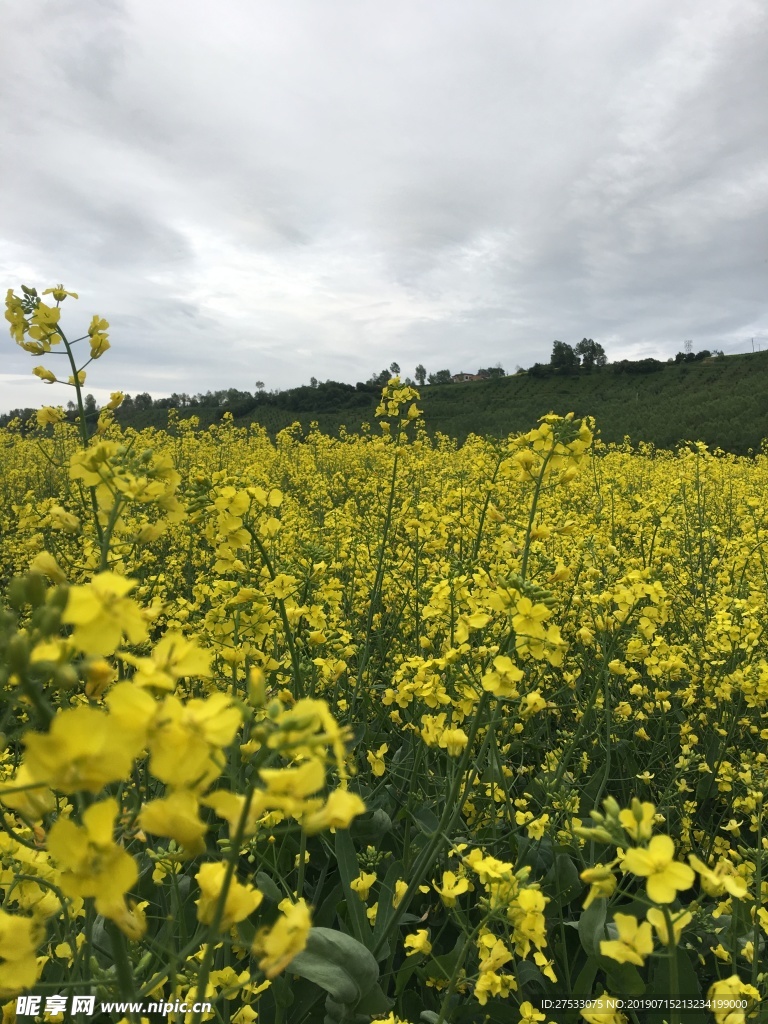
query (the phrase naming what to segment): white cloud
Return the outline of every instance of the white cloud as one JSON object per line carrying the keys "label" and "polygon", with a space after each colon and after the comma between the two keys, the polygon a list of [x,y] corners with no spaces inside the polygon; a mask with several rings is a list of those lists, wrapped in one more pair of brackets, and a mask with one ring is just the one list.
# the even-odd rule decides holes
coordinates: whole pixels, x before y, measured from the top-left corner
{"label": "white cloud", "polygon": [[[751,336],[768,336],[764,297],[768,211],[767,11],[757,0],[687,0],[618,6],[609,0],[536,5],[508,0],[328,1],[295,0],[279,6],[265,0],[192,0],[182,8],[166,0],[30,0],[3,12],[0,52],[6,79],[0,110],[6,146],[0,181],[5,200],[0,272],[5,287],[63,282],[82,296],[64,309],[64,323],[80,330],[96,311],[112,323],[112,351],[89,371],[89,387],[163,393],[235,386],[289,387],[315,377],[355,381],[396,359],[404,369],[528,363],[547,358],[552,341],[596,337],[614,357],[673,354],[689,336],[696,346],[746,351]],[[29,358],[6,340],[0,408],[51,401],[50,388],[22,382]]]}

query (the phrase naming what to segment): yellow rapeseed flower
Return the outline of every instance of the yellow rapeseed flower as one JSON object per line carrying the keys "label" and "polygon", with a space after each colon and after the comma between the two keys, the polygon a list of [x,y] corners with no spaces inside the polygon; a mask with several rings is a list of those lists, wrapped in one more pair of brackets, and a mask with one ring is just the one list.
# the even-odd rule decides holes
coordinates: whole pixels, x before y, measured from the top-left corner
{"label": "yellow rapeseed flower", "polygon": [[[664,912],[657,908],[650,908],[646,915],[647,920],[653,927],[661,942],[666,945],[670,945],[670,933]],[[693,920],[691,912],[685,911],[670,915],[672,924],[672,936],[676,945],[678,943],[683,930]]]}
{"label": "yellow rapeseed flower", "polygon": [[617,997],[612,997],[607,993],[603,993],[599,1000],[594,1000],[580,1011],[581,1017],[589,1024],[626,1024],[627,1018],[616,1005],[618,1001]]}
{"label": "yellow rapeseed flower", "polygon": [[120,927],[129,916],[123,896],[138,880],[138,869],[134,859],[113,840],[114,823],[119,811],[117,800],[109,799],[93,804],[82,813],[82,828],[69,818],[58,818],[48,834],[48,850],[63,870],[59,882],[62,892],[71,897],[94,897],[97,912],[114,920]]}
{"label": "yellow rapeseed flower", "polygon": [[37,947],[44,937],[44,930],[41,923],[35,919],[12,914],[0,909],[0,998],[9,998],[31,987],[36,983],[42,964],[38,965],[37,954]]}
{"label": "yellow rapeseed flower", "polygon": [[622,870],[647,878],[646,887],[649,898],[655,903],[670,903],[674,901],[678,890],[685,890],[691,887],[695,879],[694,871],[686,865],[674,860],[674,841],[667,834],[652,837],[646,849],[634,848],[627,850],[622,861]]}
{"label": "yellow rapeseed flower", "polygon": [[592,886],[583,905],[585,911],[595,899],[611,897],[617,886],[617,880],[611,869],[611,865],[597,865],[581,872],[580,879]]}
{"label": "yellow rapeseed flower", "polygon": [[65,418],[65,412],[59,407],[55,408],[49,406],[45,406],[36,412],[36,419],[39,426],[43,426],[60,422]]}
{"label": "yellow rapeseed flower", "polygon": [[467,878],[462,876],[457,876],[453,871],[445,871],[443,873],[441,886],[433,881],[433,886],[446,907],[453,907],[459,897],[469,890],[470,884]]}
{"label": "yellow rapeseed flower", "polygon": [[712,984],[707,993],[707,998],[714,1003],[713,1011],[715,1018],[716,1024],[744,1024],[753,1017],[755,1008],[760,1001],[760,992],[752,985],[742,981],[735,973],[727,978],[719,980]]}
{"label": "yellow rapeseed flower", "polygon": [[131,771],[134,759],[141,752],[142,740],[122,729],[114,719],[103,711],[88,706],[80,706],[59,713],[53,720],[47,733],[26,733],[24,739],[26,750],[24,762],[32,781],[45,783],[55,790],[65,793],[87,792],[98,793],[106,784],[127,778]]}
{"label": "yellow rapeseed flower", "polygon": [[144,804],[139,815],[139,825],[148,832],[173,839],[180,844],[190,856],[198,855],[204,851],[205,847],[204,837],[208,826],[200,819],[198,798],[192,790],[180,789],[172,792],[165,797],[152,800]]}
{"label": "yellow rapeseed flower", "polygon": [[96,574],[88,584],[71,588],[61,621],[75,626],[71,641],[86,654],[100,655],[111,654],[117,649],[124,634],[133,643],[139,643],[147,638],[147,622],[140,606],[126,595],[136,586],[135,582],[109,571]]}
{"label": "yellow rapeseed flower", "polygon": [[31,821],[36,822],[41,820],[56,807],[56,800],[52,791],[47,785],[35,784],[27,764],[22,764],[12,779],[0,783],[0,804],[17,811]]}
{"label": "yellow rapeseed flower", "polygon": [[365,803],[359,796],[346,790],[338,789],[330,793],[323,807],[304,816],[301,821],[303,829],[311,835],[327,828],[348,828],[352,820],[366,811]]}
{"label": "yellow rapeseed flower", "polygon": [[45,576],[54,583],[62,583],[66,581],[66,575],[57,562],[54,556],[47,551],[43,551],[38,553],[30,563],[30,571],[39,573]]}
{"label": "yellow rapeseed flower", "polygon": [[55,383],[57,379],[54,373],[41,365],[33,368],[33,374],[39,378],[44,382],[49,383]]}
{"label": "yellow rapeseed flower", "polygon": [[371,888],[377,880],[377,875],[372,872],[363,872],[350,882],[350,887],[363,902],[367,901]]}
{"label": "yellow rapeseed flower", "polygon": [[384,757],[389,748],[387,743],[380,745],[377,751],[367,751],[366,758],[374,776],[379,777],[383,776],[386,769]]}
{"label": "yellow rapeseed flower", "polygon": [[257,934],[251,950],[258,958],[259,967],[269,979],[274,978],[286,968],[298,953],[305,949],[311,925],[311,916],[309,908],[304,900],[300,899],[295,905],[284,899],[280,904],[281,915],[270,928],[261,929]]}
{"label": "yellow rapeseed flower", "polygon": [[427,929],[419,929],[414,933],[407,935],[404,940],[404,946],[407,951],[406,955],[409,956],[420,954],[427,956],[431,953],[432,947],[428,937],[429,934]]}
{"label": "yellow rapeseed flower", "polygon": [[[204,924],[212,924],[228,867],[222,862],[210,862],[202,865],[195,877],[201,891],[200,898],[196,900],[198,921]],[[233,876],[230,880],[219,925],[219,931],[226,931],[234,924],[244,920],[259,907],[263,899],[263,894],[251,885],[243,885]]]}
{"label": "yellow rapeseed flower", "polygon": [[441,748],[445,749],[450,756],[456,757],[460,756],[466,746],[469,738],[462,728],[445,729],[441,734],[438,743]]}
{"label": "yellow rapeseed flower", "polygon": [[138,658],[124,652],[119,653],[121,659],[135,666],[137,670],[132,681],[136,685],[158,690],[173,690],[178,680],[184,677],[207,678],[211,675],[210,667],[211,653],[201,649],[196,642],[175,631],[169,631],[154,645],[150,658]]}
{"label": "yellow rapeseed flower", "polygon": [[635,842],[641,842],[649,840],[652,835],[654,818],[656,811],[655,804],[648,802],[641,802],[633,797],[630,809],[622,809],[619,814],[619,821],[624,829]]}
{"label": "yellow rapeseed flower", "polygon": [[63,284],[58,284],[56,286],[43,290],[42,295],[51,294],[57,302],[63,301],[68,296],[78,299],[79,298],[78,293],[72,292],[65,290]]}
{"label": "yellow rapeseed flower", "polygon": [[600,942],[600,953],[620,963],[630,963],[639,966],[644,966],[645,958],[653,952],[653,941],[651,925],[647,922],[638,923],[637,919],[632,915],[615,913],[613,921],[618,933],[618,938],[614,940],[604,940]]}
{"label": "yellow rapeseed flower", "polygon": [[520,1018],[518,1024],[537,1024],[542,1021],[546,1021],[546,1015],[535,1008],[532,1003],[528,1001],[524,1001],[519,1006]]}
{"label": "yellow rapeseed flower", "polygon": [[720,859],[714,869],[710,869],[704,862],[694,855],[689,855],[689,863],[699,876],[702,888],[708,895],[718,897],[726,893],[739,899],[747,895],[747,885],[744,879],[737,873],[732,863],[724,858]]}

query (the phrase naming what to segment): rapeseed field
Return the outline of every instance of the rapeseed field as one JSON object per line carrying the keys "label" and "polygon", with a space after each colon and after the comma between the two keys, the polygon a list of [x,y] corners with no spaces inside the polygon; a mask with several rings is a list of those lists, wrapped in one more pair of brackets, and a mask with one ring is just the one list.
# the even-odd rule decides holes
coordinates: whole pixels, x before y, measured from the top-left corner
{"label": "rapeseed field", "polygon": [[[271,441],[263,429],[172,419],[168,432],[119,430],[116,391],[89,437],[81,403],[86,366],[108,352],[108,323],[96,315],[86,335],[70,342],[59,319],[65,289],[8,291],[6,315],[14,340],[39,360],[37,377],[72,387],[82,414],[73,426],[57,406],[43,408],[31,435],[13,423],[1,431],[0,680],[2,691],[0,990],[4,1023],[26,1018],[149,1021],[153,1010],[103,1010],[104,1003],[165,1006],[163,1020],[260,1024],[597,1022],[768,1021],[768,644],[768,456],[736,457],[692,444],[673,452],[601,445],[594,422],[553,414],[508,439],[429,440],[414,389],[390,379],[370,430],[334,438],[290,427]],[[102,1009],[67,1016],[62,999],[94,995]]]}

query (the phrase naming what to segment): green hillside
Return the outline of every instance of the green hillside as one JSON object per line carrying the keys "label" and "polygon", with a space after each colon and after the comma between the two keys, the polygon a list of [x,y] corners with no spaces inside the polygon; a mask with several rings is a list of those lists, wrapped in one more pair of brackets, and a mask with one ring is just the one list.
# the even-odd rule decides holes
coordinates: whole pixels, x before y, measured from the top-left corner
{"label": "green hillside", "polygon": [[594,415],[604,442],[621,442],[626,435],[634,442],[647,441],[668,449],[683,440],[701,440],[712,446],[739,453],[758,448],[762,439],[768,437],[768,351],[693,363],[667,364],[655,372],[645,373],[616,372],[614,364],[588,372],[537,378],[527,374],[486,381],[426,388],[422,400],[429,426],[463,439],[470,432],[497,435],[528,428],[538,417],[550,411]]}
{"label": "green hillside", "polygon": [[[552,411],[594,415],[603,441],[620,443],[626,435],[634,442],[647,441],[668,449],[683,440],[701,440],[711,446],[742,454],[759,447],[762,439],[768,437],[768,351],[689,363],[666,364],[652,372],[626,372],[642,364],[612,364],[598,369],[538,377],[528,373],[484,381],[426,386],[421,391],[421,403],[429,433],[441,432],[462,441],[470,434],[501,436],[530,427],[540,416]],[[239,426],[258,421],[272,434],[298,421],[305,431],[314,420],[325,433],[336,434],[342,424],[350,431],[358,431],[363,421],[373,422],[377,400],[375,387],[321,384],[316,388],[304,387],[274,395],[255,396],[249,403],[233,402],[229,406]],[[155,407],[120,416],[121,422],[138,427],[147,425],[166,426],[168,410]],[[227,407],[197,406],[179,410],[181,416],[197,415],[203,427],[220,418]]]}

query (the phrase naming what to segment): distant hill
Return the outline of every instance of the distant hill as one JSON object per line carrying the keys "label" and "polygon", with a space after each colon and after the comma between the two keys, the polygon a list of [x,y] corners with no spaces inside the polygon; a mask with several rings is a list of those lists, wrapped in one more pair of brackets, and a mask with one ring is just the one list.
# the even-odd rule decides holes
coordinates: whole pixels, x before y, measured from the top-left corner
{"label": "distant hill", "polygon": [[663,448],[672,448],[683,440],[702,440],[710,446],[741,454],[758,449],[762,440],[768,437],[768,351],[687,363],[646,365],[652,362],[613,364],[588,372],[581,370],[572,374],[535,377],[528,373],[484,382],[425,388],[422,401],[428,426],[463,440],[469,432],[498,435],[528,428],[538,417],[550,411],[594,416],[604,442],[621,442],[626,435],[634,442],[646,441]]}
{"label": "distant hill", "polygon": [[[741,454],[758,449],[762,440],[768,437],[768,351],[679,363],[661,363],[654,360],[615,363],[588,371],[581,369],[568,373],[538,366],[517,375],[460,383],[432,384],[422,388],[420,401],[429,434],[440,432],[463,442],[470,433],[500,437],[531,427],[539,417],[551,411],[594,416],[603,441],[620,442],[627,436],[634,442],[651,442],[658,447],[672,448],[683,440],[702,440],[710,446]],[[206,400],[189,400],[185,395],[177,402],[180,417],[198,416],[204,428],[230,410],[239,426],[259,422],[273,435],[298,420],[305,431],[314,420],[323,432],[337,434],[342,423],[350,433],[358,431],[363,422],[373,423],[380,390],[377,385],[328,382],[274,393],[218,392]],[[117,413],[121,425],[166,427],[171,398],[152,402],[148,396],[138,396]]]}

